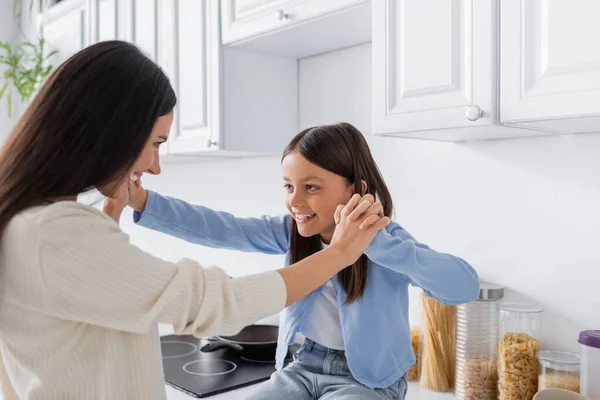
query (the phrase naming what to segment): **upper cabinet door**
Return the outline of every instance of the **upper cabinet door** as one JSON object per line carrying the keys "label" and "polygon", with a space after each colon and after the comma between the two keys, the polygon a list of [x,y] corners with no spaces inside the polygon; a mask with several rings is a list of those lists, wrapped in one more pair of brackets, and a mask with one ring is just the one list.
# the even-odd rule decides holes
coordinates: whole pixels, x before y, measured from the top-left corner
{"label": "upper cabinet door", "polygon": [[59,65],[63,62],[82,49],[89,43],[88,30],[88,14],[85,1],[72,1],[70,2],[60,3],[53,7],[45,13],[42,18],[42,28],[44,37],[50,51],[56,50],[57,54],[53,60],[54,65]]}
{"label": "upper cabinet door", "polygon": [[118,8],[119,2],[118,0],[95,0],[95,14],[97,17],[94,24],[96,27],[94,41],[97,42],[117,39],[119,31],[118,26],[118,18],[120,13]]}
{"label": "upper cabinet door", "polygon": [[493,0],[375,0],[373,4],[373,42],[374,134],[392,134],[492,124],[496,121],[495,104],[493,97],[495,89],[495,36],[497,11],[492,7]]}
{"label": "upper cabinet door", "polygon": [[[600,37],[600,25],[597,20],[600,15],[600,0],[501,0],[502,41],[501,82],[502,86],[501,107],[501,122],[518,122],[526,120],[558,119],[571,117],[600,115],[600,48],[598,41]],[[566,124],[562,122],[547,127],[559,129]],[[572,131],[581,131],[580,127],[571,126]],[[597,119],[594,130],[600,130]],[[545,127],[540,121],[540,127]]]}
{"label": "upper cabinet door", "polygon": [[130,0],[130,5],[128,8],[128,12],[132,17],[129,24],[130,28],[131,40],[147,54],[154,61],[158,61],[158,11],[158,0]]}
{"label": "upper cabinet door", "polygon": [[[90,27],[93,43],[115,39],[133,41],[133,27],[135,26],[134,13],[136,4],[136,0],[87,0],[90,8]],[[152,9],[153,2],[149,1],[143,5]]]}
{"label": "upper cabinet door", "polygon": [[222,44],[227,44],[250,38],[320,16],[364,2],[366,0],[221,0]]}
{"label": "upper cabinet door", "polygon": [[212,1],[184,0],[164,0],[160,2],[159,23],[159,63],[168,75],[178,97],[178,104],[175,110],[175,116],[168,146],[169,153],[186,153],[218,148],[219,140],[220,99],[219,92],[220,81],[219,64],[220,50],[219,37],[218,2]]}

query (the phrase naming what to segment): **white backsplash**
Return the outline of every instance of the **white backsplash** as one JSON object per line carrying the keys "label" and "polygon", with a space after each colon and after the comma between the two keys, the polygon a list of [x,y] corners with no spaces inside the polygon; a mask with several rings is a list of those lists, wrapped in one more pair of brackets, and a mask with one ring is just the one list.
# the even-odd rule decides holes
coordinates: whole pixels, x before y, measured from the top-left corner
{"label": "white backsplash", "polygon": [[[600,252],[598,228],[600,223],[600,135],[563,136],[463,144],[376,137],[371,136],[371,45],[368,44],[300,61],[301,107],[301,128],[317,124],[345,121],[355,124],[367,137],[395,201],[396,220],[419,240],[440,251],[450,252],[465,258],[476,268],[482,279],[504,285],[509,299],[529,298],[545,306],[543,346],[578,351],[577,338],[579,330],[600,328],[600,297],[597,286],[600,281]],[[283,192],[278,157],[210,162],[181,165],[165,165],[163,175],[143,178],[150,189],[242,216],[285,213]],[[203,264],[220,266],[233,276],[273,269],[281,266],[283,257],[214,250],[192,245],[134,226],[128,215],[123,220],[124,229],[130,233],[134,243],[164,258],[174,261],[182,257],[193,257]],[[420,325],[419,289],[411,290],[411,323]]]}

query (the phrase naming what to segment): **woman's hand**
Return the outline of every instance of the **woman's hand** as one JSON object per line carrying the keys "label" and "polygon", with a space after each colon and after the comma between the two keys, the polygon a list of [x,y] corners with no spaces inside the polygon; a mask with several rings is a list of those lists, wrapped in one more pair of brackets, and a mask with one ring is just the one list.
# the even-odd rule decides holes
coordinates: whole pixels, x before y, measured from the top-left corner
{"label": "woman's hand", "polygon": [[373,203],[373,195],[360,196],[358,194],[353,196],[347,205],[338,207],[335,214],[337,227],[334,232],[330,247],[340,250],[341,256],[345,258],[348,266],[353,264],[366,250],[377,233],[388,225],[390,221],[388,217],[383,217],[380,203]]}

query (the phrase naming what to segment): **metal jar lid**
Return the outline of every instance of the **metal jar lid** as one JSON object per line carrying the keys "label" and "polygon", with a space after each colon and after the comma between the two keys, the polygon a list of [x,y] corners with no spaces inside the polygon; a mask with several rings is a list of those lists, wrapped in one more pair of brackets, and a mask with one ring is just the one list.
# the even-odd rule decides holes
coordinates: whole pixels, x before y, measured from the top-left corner
{"label": "metal jar lid", "polygon": [[480,288],[478,301],[494,301],[501,300],[504,296],[504,287],[495,284],[484,282],[480,282]]}

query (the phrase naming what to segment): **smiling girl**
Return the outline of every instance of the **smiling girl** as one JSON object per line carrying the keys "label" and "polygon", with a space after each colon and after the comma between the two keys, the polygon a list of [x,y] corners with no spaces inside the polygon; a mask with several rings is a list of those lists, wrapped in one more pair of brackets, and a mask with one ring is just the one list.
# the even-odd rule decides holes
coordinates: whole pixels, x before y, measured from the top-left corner
{"label": "smiling girl", "polygon": [[[478,297],[479,284],[477,273],[467,262],[455,256],[438,252],[418,242],[397,223],[393,222],[379,232],[361,258],[317,290],[282,312],[276,360],[277,372],[252,395],[256,399],[403,399],[406,392],[406,373],[415,361],[411,343],[408,315],[408,284],[422,288],[427,295],[445,304],[456,305],[474,300]],[[392,213],[391,197],[362,134],[349,123],[312,127],[298,134],[285,149],[282,160],[282,169],[288,215],[256,218],[237,218],[229,213],[216,211],[144,190],[140,185],[132,185],[131,206],[135,209],[134,220],[139,224],[204,246],[272,254],[287,254],[287,263],[295,263],[328,246],[340,213],[351,219],[367,210],[376,219],[378,213],[390,217]],[[307,338],[295,357],[295,362],[282,369],[284,358],[298,331]],[[341,211],[338,204],[348,204]]]}

